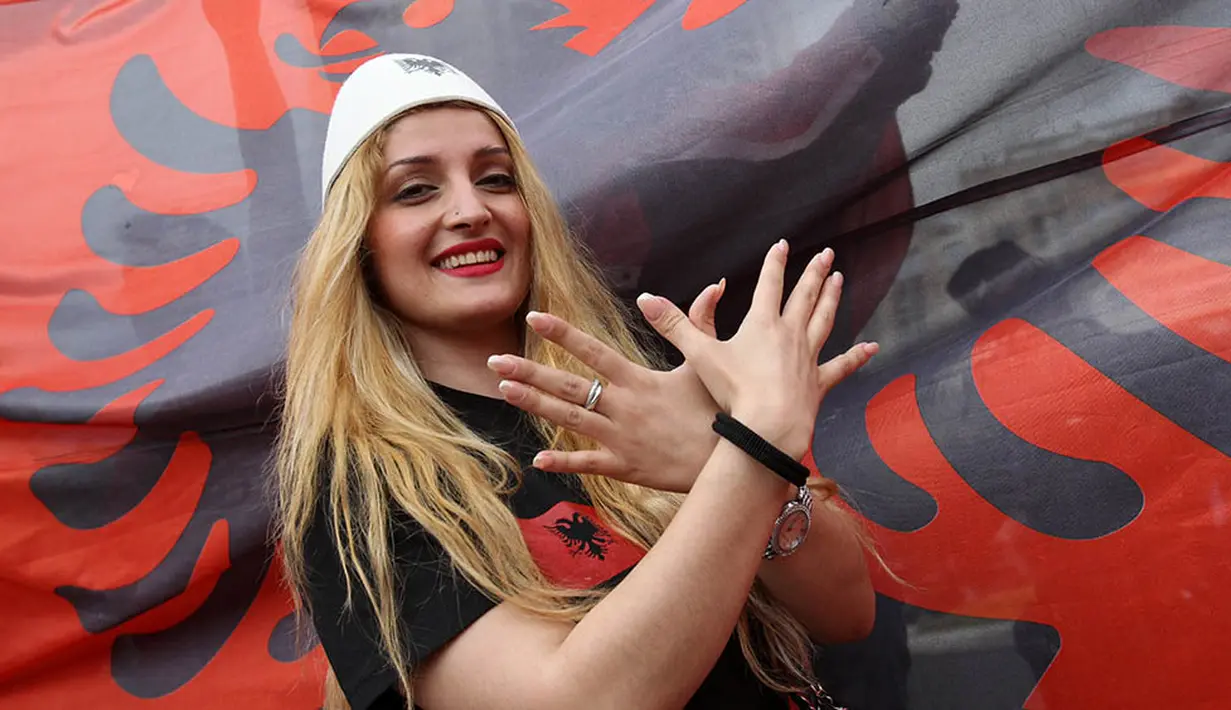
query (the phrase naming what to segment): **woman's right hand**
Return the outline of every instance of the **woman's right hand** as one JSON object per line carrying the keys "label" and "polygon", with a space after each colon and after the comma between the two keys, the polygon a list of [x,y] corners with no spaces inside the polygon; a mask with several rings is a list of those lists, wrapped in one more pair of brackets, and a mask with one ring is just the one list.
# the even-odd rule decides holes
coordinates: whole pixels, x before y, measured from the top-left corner
{"label": "woman's right hand", "polygon": [[821,400],[829,389],[857,369],[876,351],[875,343],[856,348],[818,367],[819,352],[831,332],[841,291],[842,274],[829,272],[833,262],[833,250],[825,249],[811,260],[785,303],[781,307],[788,248],[784,240],[770,248],[765,258],[749,310],[735,336],[723,342],[697,328],[670,300],[643,293],[637,303],[652,327],[682,352],[721,409],[794,458],[801,459],[808,450]]}

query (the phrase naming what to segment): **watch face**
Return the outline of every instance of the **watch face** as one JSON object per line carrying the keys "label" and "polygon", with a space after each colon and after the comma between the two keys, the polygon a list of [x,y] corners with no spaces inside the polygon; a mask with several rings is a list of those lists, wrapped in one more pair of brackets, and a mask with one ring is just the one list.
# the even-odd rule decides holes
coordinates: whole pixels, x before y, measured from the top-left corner
{"label": "watch face", "polygon": [[805,540],[810,526],[810,517],[805,509],[801,507],[790,511],[786,514],[778,531],[776,545],[780,554],[788,554],[795,551]]}

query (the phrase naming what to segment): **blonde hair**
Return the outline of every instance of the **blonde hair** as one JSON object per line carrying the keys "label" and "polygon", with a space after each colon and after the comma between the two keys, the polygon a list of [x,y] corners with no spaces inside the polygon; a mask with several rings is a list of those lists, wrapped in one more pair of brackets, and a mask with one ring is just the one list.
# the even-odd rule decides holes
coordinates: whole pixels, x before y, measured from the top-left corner
{"label": "blonde hair", "polygon": [[[304,611],[306,583],[304,539],[319,505],[326,505],[331,536],[345,571],[348,603],[357,586],[375,611],[386,660],[397,673],[409,707],[413,707],[412,676],[400,623],[389,525],[393,506],[408,514],[443,546],[456,570],[486,594],[548,618],[577,621],[604,596],[604,591],[563,589],[547,581],[532,558],[513,515],[503,499],[521,480],[512,457],[468,428],[431,390],[403,337],[398,318],[375,298],[361,262],[365,231],[375,206],[386,131],[377,131],[347,162],[328,196],[321,219],[303,251],[295,275],[282,416],[275,463],[278,494],[278,535],[297,608]],[[512,158],[516,182],[530,218],[533,277],[526,307],[558,315],[642,365],[653,364],[626,323],[626,314],[576,242],[513,126],[495,113],[471,104],[447,103],[485,112],[503,134]],[[812,682],[811,647],[805,630],[757,583],[736,628],[744,654],[759,680],[780,692],[802,690]],[[580,475],[580,481],[602,520],[644,550],[658,540],[683,498],[599,476]],[[586,365],[526,327],[523,336],[525,358],[590,378]],[[595,443],[538,418],[534,424],[552,449],[592,449]],[[327,678],[326,709],[347,707],[332,672]],[[833,492],[832,482],[818,484],[822,499]]]}

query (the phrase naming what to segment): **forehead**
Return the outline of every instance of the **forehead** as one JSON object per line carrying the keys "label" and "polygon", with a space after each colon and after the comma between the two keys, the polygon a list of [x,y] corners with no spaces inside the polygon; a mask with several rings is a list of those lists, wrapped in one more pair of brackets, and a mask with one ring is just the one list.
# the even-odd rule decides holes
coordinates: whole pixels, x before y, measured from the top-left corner
{"label": "forehead", "polygon": [[507,147],[505,140],[494,122],[485,114],[479,110],[451,107],[441,107],[419,111],[403,117],[390,126],[386,136],[385,149],[386,164],[411,156],[447,157],[452,156],[469,156],[484,148],[495,146]]}

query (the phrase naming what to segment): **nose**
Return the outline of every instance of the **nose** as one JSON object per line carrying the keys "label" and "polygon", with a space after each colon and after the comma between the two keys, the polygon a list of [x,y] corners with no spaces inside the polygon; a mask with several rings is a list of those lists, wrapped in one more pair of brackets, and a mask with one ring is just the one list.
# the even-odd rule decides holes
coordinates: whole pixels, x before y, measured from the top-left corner
{"label": "nose", "polygon": [[466,184],[455,188],[450,191],[452,198],[449,202],[444,221],[447,228],[454,231],[475,232],[481,231],[490,223],[492,216],[482,196],[475,187],[467,182]]}

